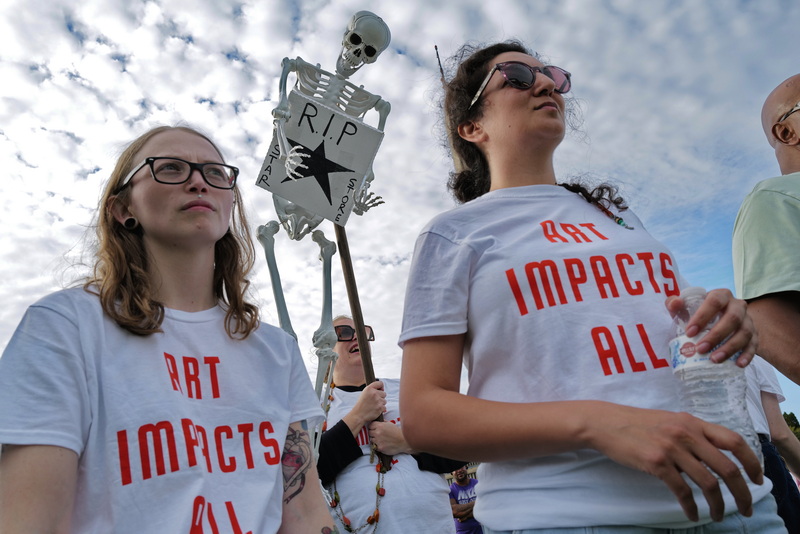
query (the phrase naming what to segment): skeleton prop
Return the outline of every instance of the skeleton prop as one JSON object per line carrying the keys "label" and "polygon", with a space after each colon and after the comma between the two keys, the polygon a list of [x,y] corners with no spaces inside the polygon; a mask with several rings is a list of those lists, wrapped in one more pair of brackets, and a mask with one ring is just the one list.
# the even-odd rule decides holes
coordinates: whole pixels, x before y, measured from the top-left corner
{"label": "skeleton prop", "polygon": [[[367,11],[359,11],[351,19],[344,34],[341,52],[336,64],[336,73],[332,74],[299,58],[283,58],[279,104],[273,111],[274,135],[257,180],[257,185],[273,193],[273,200],[280,223],[292,240],[299,240],[312,232],[312,239],[320,245],[320,258],[323,262],[323,304],[321,325],[312,338],[319,361],[315,384],[316,392],[326,406],[337,355],[332,351],[337,339],[332,324],[331,259],[337,248],[316,227],[326,218],[334,223],[346,285],[367,383],[373,382],[375,378],[344,227],[352,210],[360,215],[384,202],[368,190],[373,179],[372,163],[383,138],[383,129],[391,107],[388,102],[346,80],[364,65],[374,63],[392,39],[389,29],[381,18]],[[273,221],[258,228],[258,238],[265,251],[281,327],[295,337],[284,298],[275,255],[275,235],[279,229],[278,222]],[[363,122],[364,115],[373,108],[378,114],[377,128]],[[290,71],[296,74],[294,89],[287,95],[286,87]],[[391,468],[391,458],[379,454],[382,466],[387,470]],[[314,447],[317,452],[321,432],[317,432]]]}
{"label": "skeleton prop", "polygon": [[[275,133],[257,181],[257,185],[343,226],[352,210],[360,215],[383,202],[368,191],[373,178],[372,162],[382,139],[384,126],[391,108],[388,102],[349,82],[347,78],[366,64],[374,63],[390,42],[391,34],[382,19],[367,11],[359,11],[351,19],[344,36],[335,75],[300,59],[284,58],[279,86],[280,102],[273,112]],[[378,113],[378,125],[374,128],[363,122],[364,115],[372,108]],[[289,72],[294,72],[297,78],[294,89],[288,96],[286,90]],[[317,183],[309,183],[312,176]]]}

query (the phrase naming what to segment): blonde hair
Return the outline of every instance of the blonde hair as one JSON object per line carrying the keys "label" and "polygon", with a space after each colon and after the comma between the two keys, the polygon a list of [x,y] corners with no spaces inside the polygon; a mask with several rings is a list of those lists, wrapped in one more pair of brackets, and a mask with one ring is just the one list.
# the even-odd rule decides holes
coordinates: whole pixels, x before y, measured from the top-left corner
{"label": "blonde hair", "polygon": [[[137,162],[134,158],[147,142],[160,133],[172,130],[179,130],[196,135],[208,141],[222,157],[221,152],[213,141],[195,129],[187,126],[160,126],[146,132],[132,142],[123,150],[107,183],[98,207],[96,227],[97,250],[93,270],[84,283],[84,288],[99,295],[103,311],[123,328],[134,334],[143,336],[162,331],[161,326],[164,316],[164,305],[155,300],[148,270],[148,256],[143,244],[141,226],[130,231],[114,218],[111,208],[114,202],[121,202],[126,205],[130,202],[130,187],[119,190],[122,181]],[[234,201],[229,231],[215,244],[215,257],[213,283],[214,294],[226,310],[225,329],[230,337],[246,338],[259,324],[259,312],[255,305],[245,300],[250,283],[247,277],[255,262],[255,250],[248,233],[249,226],[243,209],[239,190],[237,186],[233,189]]]}

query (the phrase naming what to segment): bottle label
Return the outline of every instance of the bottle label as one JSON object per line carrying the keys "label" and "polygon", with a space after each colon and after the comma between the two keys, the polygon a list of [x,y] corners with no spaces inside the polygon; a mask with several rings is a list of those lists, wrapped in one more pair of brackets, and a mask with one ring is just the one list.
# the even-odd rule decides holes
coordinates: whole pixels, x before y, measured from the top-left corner
{"label": "bottle label", "polygon": [[671,358],[671,365],[674,371],[707,365],[711,363],[710,356],[711,352],[704,354],[699,354],[697,350],[697,345],[699,340],[702,336],[689,337],[682,333],[671,340],[669,346]]}
{"label": "bottle label", "polygon": [[[669,342],[670,357],[670,361],[673,371],[683,370],[708,365],[714,363],[709,356],[725,342],[721,343],[707,353],[700,354],[697,350],[698,341],[706,334],[702,334],[694,337],[690,337],[683,334],[677,336]],[[731,357],[729,361],[735,361],[741,352],[738,352]]]}

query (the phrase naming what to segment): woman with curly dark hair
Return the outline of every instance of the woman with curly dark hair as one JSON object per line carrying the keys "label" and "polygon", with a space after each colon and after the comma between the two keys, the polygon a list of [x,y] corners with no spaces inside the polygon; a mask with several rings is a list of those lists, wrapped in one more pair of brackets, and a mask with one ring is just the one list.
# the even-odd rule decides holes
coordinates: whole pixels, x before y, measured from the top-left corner
{"label": "woman with curly dark hair", "polygon": [[[481,461],[475,515],[489,533],[655,533],[677,528],[692,532],[754,532],[782,532],[767,485],[763,485],[759,460],[739,434],[678,411],[678,389],[667,359],[672,313],[681,309],[680,290],[685,284],[671,252],[648,234],[611,185],[591,189],[580,184],[558,184],[552,156],[575,119],[569,99],[571,73],[543,62],[515,40],[481,48],[465,47],[456,55],[457,73],[445,83],[444,120],[457,167],[448,184],[461,205],[431,220],[418,239],[408,284],[400,345],[404,347],[401,393],[404,432],[410,446],[436,454]],[[692,336],[719,312],[722,318],[698,344],[700,352],[712,351],[715,362],[741,351],[736,364],[743,366],[753,357],[757,339],[745,305],[727,290],[713,290],[688,326]],[[462,361],[469,372],[469,394],[458,393]]]}

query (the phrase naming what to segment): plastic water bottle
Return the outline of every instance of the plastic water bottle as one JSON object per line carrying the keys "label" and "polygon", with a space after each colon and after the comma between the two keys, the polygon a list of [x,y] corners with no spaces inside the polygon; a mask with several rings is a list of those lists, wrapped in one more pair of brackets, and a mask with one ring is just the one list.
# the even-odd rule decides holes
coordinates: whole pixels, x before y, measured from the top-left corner
{"label": "plastic water bottle", "polygon": [[[737,354],[720,363],[711,362],[710,356],[717,347],[704,354],[698,354],[696,347],[699,341],[704,337],[717,321],[717,316],[710,322],[695,337],[688,337],[685,332],[687,323],[706,298],[706,291],[700,287],[689,287],[680,292],[686,306],[674,319],[674,336],[670,344],[671,362],[674,374],[681,382],[681,409],[707,422],[721,425],[740,434],[764,464],[760,443],[747,410],[745,397],[746,391],[746,381],[744,369],[735,364]],[[724,451],[736,464],[741,466],[740,462],[728,451]]]}

